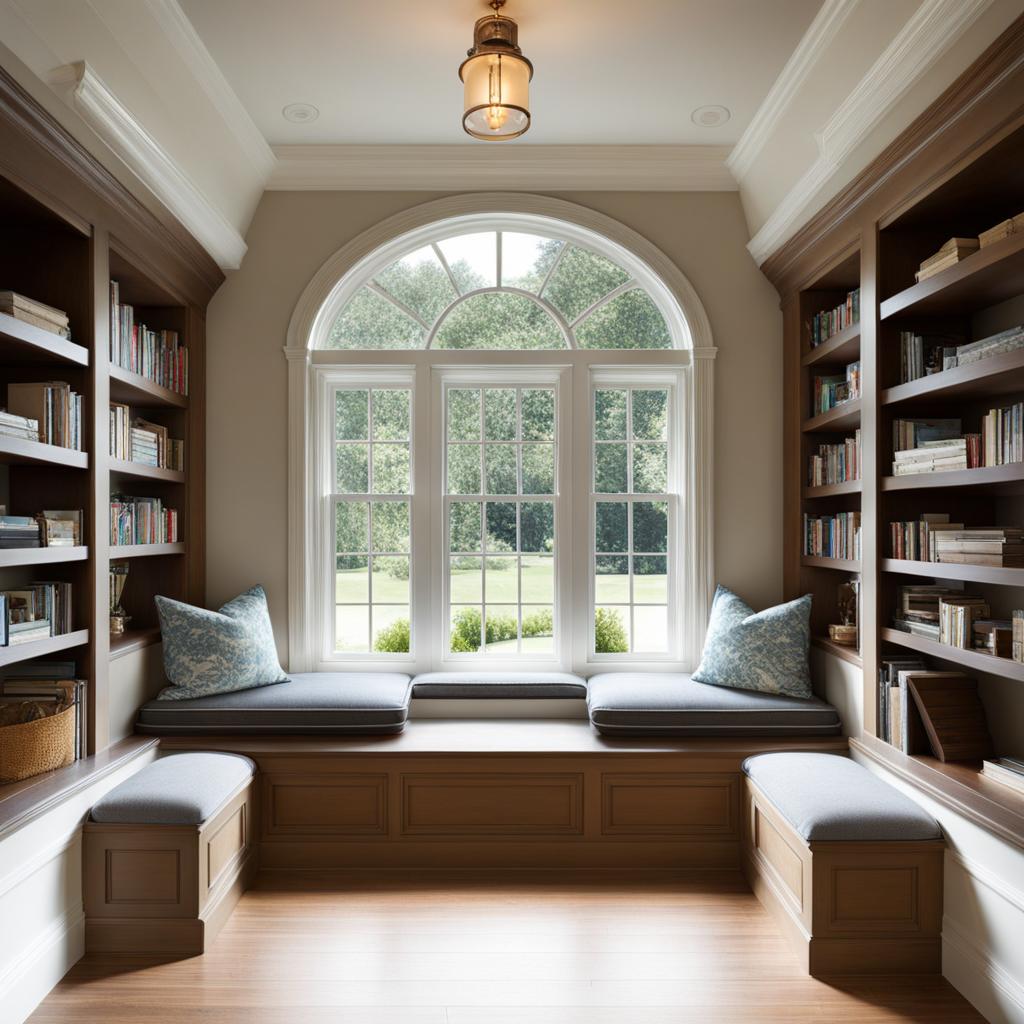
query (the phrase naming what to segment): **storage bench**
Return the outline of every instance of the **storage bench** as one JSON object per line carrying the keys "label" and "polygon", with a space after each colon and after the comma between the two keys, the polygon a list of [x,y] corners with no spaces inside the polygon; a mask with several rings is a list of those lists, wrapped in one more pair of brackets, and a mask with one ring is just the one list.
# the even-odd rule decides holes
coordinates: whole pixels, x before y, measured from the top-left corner
{"label": "storage bench", "polygon": [[745,874],[759,900],[774,914],[810,975],[936,973],[941,970],[940,940],[944,843],[937,823],[915,803],[848,758],[826,753],[794,752],[766,753],[745,760],[743,858]]}
{"label": "storage bench", "polygon": [[249,758],[233,754],[197,752],[166,757],[149,764],[97,802],[84,829],[84,888],[87,952],[197,955],[207,949],[255,873],[255,765]]}

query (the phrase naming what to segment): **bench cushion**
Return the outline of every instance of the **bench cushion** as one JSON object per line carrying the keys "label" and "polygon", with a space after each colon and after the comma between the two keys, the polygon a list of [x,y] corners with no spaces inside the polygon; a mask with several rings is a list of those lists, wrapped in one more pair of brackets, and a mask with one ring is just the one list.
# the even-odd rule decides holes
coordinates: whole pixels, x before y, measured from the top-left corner
{"label": "bench cushion", "polygon": [[744,761],[743,770],[770,802],[806,841],[914,841],[941,839],[941,831],[936,821],[917,804],[870,772],[846,757],[811,752],[781,752],[751,756]]}
{"label": "bench cushion", "polygon": [[141,707],[136,726],[136,732],[161,735],[184,734],[220,735],[246,733],[309,734],[385,734],[401,732],[408,716],[411,685],[408,674],[383,673],[295,673],[289,681],[272,686],[188,700],[154,700]]}
{"label": "bench cushion", "polygon": [[240,755],[224,753],[196,752],[179,754],[160,759],[146,766],[102,797],[92,809],[92,820],[103,823],[199,825],[212,817],[227,800],[253,777],[256,767],[250,759]]}
{"label": "bench cushion", "polygon": [[587,684],[583,678],[569,673],[555,672],[504,672],[496,671],[474,672],[434,672],[417,675],[413,680],[413,697],[420,698],[457,699],[496,698],[586,698]]}
{"label": "bench cushion", "polygon": [[841,731],[840,717],[834,707],[815,697],[806,699],[700,684],[686,674],[658,673],[608,673],[591,677],[588,684],[588,710],[592,724],[604,735],[751,736],[819,736],[838,735]]}

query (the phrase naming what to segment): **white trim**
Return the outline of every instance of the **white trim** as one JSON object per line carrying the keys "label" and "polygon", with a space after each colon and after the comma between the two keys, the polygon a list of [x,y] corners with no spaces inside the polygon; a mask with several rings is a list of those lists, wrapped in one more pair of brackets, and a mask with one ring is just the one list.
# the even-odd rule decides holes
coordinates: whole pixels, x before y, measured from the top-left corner
{"label": "white trim", "polygon": [[964,996],[990,1020],[1020,1023],[1024,1022],[1024,985],[996,961],[956,924],[944,917],[942,927],[942,973]]}
{"label": "white trim", "polygon": [[947,858],[964,870],[968,876],[986,887],[999,896],[1017,910],[1024,914],[1024,891],[1009,885],[999,876],[989,869],[976,861],[965,857],[954,849],[947,849],[946,854]]}
{"label": "white trim", "polygon": [[238,269],[247,250],[244,238],[183,172],[178,165],[84,61],[75,66],[77,82],[73,92],[74,107],[86,122],[127,166],[182,223],[223,269]]}
{"label": "white trim", "polygon": [[742,181],[751,169],[789,105],[827,49],[835,39],[849,16],[861,0],[826,0],[803,36],[747,127],[725,161],[726,165],[737,181]]}
{"label": "white trim", "polygon": [[275,167],[276,161],[273,151],[201,39],[177,0],[143,0],[160,28],[163,38],[170,43],[218,112],[221,118],[243,150],[261,182],[265,182]]}
{"label": "white trim", "polygon": [[267,190],[392,190],[425,191],[475,189],[484,181],[489,188],[524,190],[562,189],[616,191],[736,191],[738,185],[725,165],[730,146],[678,145],[525,145],[509,148],[477,147],[470,143],[453,145],[285,145],[272,147],[278,161],[267,185]]}
{"label": "white trim", "polygon": [[68,834],[48,844],[18,865],[18,867],[0,879],[0,899],[33,875],[74,846],[79,845],[81,834],[81,827],[76,824],[75,828]]}
{"label": "white trim", "polygon": [[[421,391],[428,368],[466,359],[466,353],[432,351],[361,352],[311,351],[325,334],[355,282],[363,283],[368,269],[457,226],[548,220],[547,231],[605,253],[627,268],[662,310],[674,338],[676,350],[628,351],[473,352],[474,361],[482,366],[497,362],[542,364],[579,363],[580,371],[593,364],[622,362],[623,357],[643,365],[658,360],[684,366],[680,398],[687,415],[684,449],[691,461],[685,502],[681,604],[687,609],[688,635],[683,637],[684,669],[700,649],[713,583],[713,477],[712,466],[714,345],[706,312],[692,285],[661,251],[631,229],[587,208],[553,198],[516,193],[473,193],[433,201],[404,210],[353,239],[323,264],[301,295],[290,320],[285,351],[289,369],[289,670],[310,671],[317,667],[320,639],[316,634],[316,593],[318,546],[306,491],[316,477],[309,431],[311,367],[380,364],[383,359],[413,363],[418,367],[417,390]],[[418,487],[416,501],[429,503],[432,536],[439,536],[438,495],[428,488]],[[420,637],[417,655],[436,663],[441,655]],[[582,665],[588,660],[574,649],[572,663]],[[422,578],[414,589],[414,600],[422,600]],[[439,593],[441,580],[435,576],[431,593]],[[679,669],[678,661],[661,667]]]}
{"label": "white trim", "polygon": [[798,230],[822,204],[821,190],[841,169],[846,159],[869,135],[907,93],[990,5],[993,0],[923,0],[922,4],[816,135],[819,156],[786,195],[746,247],[759,266]]}

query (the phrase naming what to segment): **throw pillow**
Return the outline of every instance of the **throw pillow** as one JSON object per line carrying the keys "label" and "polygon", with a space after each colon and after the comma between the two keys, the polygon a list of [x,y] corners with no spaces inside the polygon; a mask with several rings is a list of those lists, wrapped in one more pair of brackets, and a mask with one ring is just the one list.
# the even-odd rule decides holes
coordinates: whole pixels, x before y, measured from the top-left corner
{"label": "throw pillow", "polygon": [[161,627],[165,672],[170,685],[159,694],[159,699],[182,700],[252,688],[289,681],[279,664],[264,589],[256,586],[230,601],[217,611],[212,611],[160,596],[155,598]]}
{"label": "throw pillow", "polygon": [[811,595],[755,613],[746,603],[725,587],[719,586],[714,596],[702,658],[691,678],[705,684],[805,698],[812,696],[808,656],[810,637]]}

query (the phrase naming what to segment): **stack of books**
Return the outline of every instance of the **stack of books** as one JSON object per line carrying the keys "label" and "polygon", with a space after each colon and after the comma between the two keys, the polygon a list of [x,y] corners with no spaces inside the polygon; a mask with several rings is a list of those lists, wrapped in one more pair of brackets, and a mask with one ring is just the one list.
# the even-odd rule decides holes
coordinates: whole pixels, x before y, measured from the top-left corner
{"label": "stack of books", "polygon": [[74,662],[49,662],[35,661],[19,664],[16,675],[10,675],[0,683],[0,702],[7,704],[34,701],[45,703],[53,702],[63,705],[62,710],[72,705],[75,709],[75,760],[87,755],[87,705],[84,680],[75,679],[76,667]]}
{"label": "stack of books", "polygon": [[37,442],[39,441],[39,425],[38,420],[5,411],[0,411],[0,436],[4,436]]}
{"label": "stack of books", "polygon": [[904,383],[922,378],[956,366],[957,362],[957,347],[945,339],[916,334],[910,330],[900,333],[900,382]]}
{"label": "stack of books", "polygon": [[851,325],[859,322],[860,314],[860,288],[848,293],[844,302],[831,310],[823,311],[813,316],[810,327],[810,342],[813,349]]}
{"label": "stack of books", "polygon": [[139,418],[132,421],[130,407],[119,403],[111,403],[109,416],[110,424],[110,454],[116,458],[151,466],[184,471],[184,444],[182,440],[169,438],[168,427]]}
{"label": "stack of books", "polygon": [[848,365],[844,375],[815,376],[813,380],[813,404],[811,415],[820,415],[846,402],[860,397],[860,363],[858,361]]}
{"label": "stack of books", "polygon": [[43,541],[40,523],[36,518],[32,517],[8,515],[0,512],[0,549],[12,549],[35,548],[43,546]]}
{"label": "stack of books", "polygon": [[897,598],[897,609],[893,624],[895,628],[904,632],[938,641],[940,637],[940,601],[945,598],[954,598],[962,595],[963,590],[939,585],[908,585],[899,587]]}
{"label": "stack of books", "polygon": [[71,449],[82,450],[82,396],[71,390],[67,382],[54,381],[33,383],[8,383],[8,412],[37,422],[40,442]]}
{"label": "stack of books", "polygon": [[1024,231],[1024,212],[1014,217],[1004,220],[985,231],[980,233],[979,238],[980,247],[985,247],[1016,233]]}
{"label": "stack of books", "polygon": [[120,303],[119,284],[112,280],[110,284],[111,317],[110,360],[112,364],[139,374],[160,385],[181,394],[188,395],[188,349],[179,342],[178,332],[166,330],[155,331],[135,321],[133,306]]}
{"label": "stack of books", "polygon": [[175,543],[179,541],[179,518],[177,510],[165,508],[160,499],[115,495],[110,500],[110,543],[117,546],[162,543]]}
{"label": "stack of books", "polygon": [[54,547],[67,547],[82,545],[82,532],[83,510],[44,510],[39,518],[41,530],[43,546]]}
{"label": "stack of books", "polygon": [[859,511],[835,513],[834,515],[804,515],[804,556],[821,557],[849,560],[859,560],[861,556],[861,515]]}
{"label": "stack of books", "polygon": [[941,563],[976,565],[1011,568],[1024,568],[1024,530],[1017,528],[962,528],[944,530],[933,535],[934,561]]}
{"label": "stack of books", "polygon": [[950,267],[955,265],[967,256],[977,251],[981,247],[978,238],[965,238],[955,237],[950,239],[935,253],[922,262],[915,278],[919,283]]}
{"label": "stack of books", "polygon": [[858,429],[853,436],[838,444],[819,444],[816,452],[809,457],[808,486],[818,486],[860,480],[861,450],[861,433]]}
{"label": "stack of books", "polygon": [[1024,462],[1024,403],[1018,402],[1011,406],[989,410],[982,420],[982,439],[983,465],[990,466]]}
{"label": "stack of books", "polygon": [[991,614],[990,606],[984,598],[974,595],[942,595],[939,600],[939,642],[962,649],[970,649],[973,645],[975,620],[988,618]]}
{"label": "stack of books", "polygon": [[1001,757],[994,760],[984,760],[981,772],[983,776],[1015,790],[1020,793],[1024,793],[1024,759],[1011,757]]}
{"label": "stack of books", "polygon": [[69,319],[66,312],[20,294],[9,290],[0,292],[0,311],[22,322],[65,338],[70,338]]}
{"label": "stack of books", "polygon": [[992,356],[1011,351],[1024,347],[1024,325],[1019,325],[994,335],[958,346],[956,352],[954,365],[959,366],[968,365]]}
{"label": "stack of books", "polygon": [[918,447],[895,452],[892,471],[895,476],[966,469],[978,464],[974,450],[980,446],[980,441],[974,442],[970,436],[956,439],[926,442]]}
{"label": "stack of books", "polygon": [[921,561],[937,561],[935,546],[935,539],[939,533],[952,530],[963,530],[963,523],[951,523],[949,513],[924,513],[915,521],[890,522],[890,554],[891,558]]}

